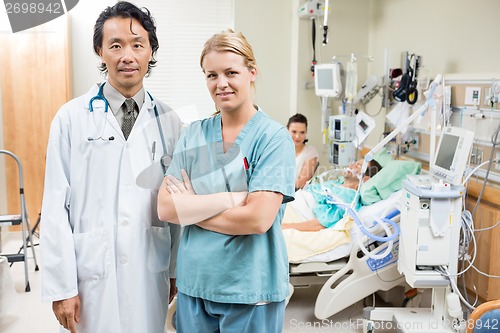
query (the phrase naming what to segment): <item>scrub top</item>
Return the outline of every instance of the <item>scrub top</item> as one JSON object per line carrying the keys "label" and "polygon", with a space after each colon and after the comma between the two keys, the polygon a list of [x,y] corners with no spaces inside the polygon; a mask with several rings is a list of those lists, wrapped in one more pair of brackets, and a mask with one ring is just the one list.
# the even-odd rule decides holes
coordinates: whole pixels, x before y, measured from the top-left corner
{"label": "scrub top", "polygon": [[[295,157],[293,142],[287,130],[268,116],[259,108],[256,113],[243,128],[235,141],[225,154],[223,148],[221,118],[220,114],[204,120],[193,122],[183,133],[176,148],[172,162],[166,174],[181,179],[180,169],[185,169],[190,177],[195,192],[200,195],[227,191],[270,191],[282,193],[284,197],[283,202],[271,228],[265,234],[239,235],[227,235],[206,230],[194,225],[184,226],[177,262],[177,286],[179,291],[190,296],[223,303],[252,304],[263,301],[276,302],[284,300],[288,293],[288,260],[286,248],[281,228],[281,223],[286,203],[294,199]],[[245,168],[245,157],[248,162],[248,169]]]}

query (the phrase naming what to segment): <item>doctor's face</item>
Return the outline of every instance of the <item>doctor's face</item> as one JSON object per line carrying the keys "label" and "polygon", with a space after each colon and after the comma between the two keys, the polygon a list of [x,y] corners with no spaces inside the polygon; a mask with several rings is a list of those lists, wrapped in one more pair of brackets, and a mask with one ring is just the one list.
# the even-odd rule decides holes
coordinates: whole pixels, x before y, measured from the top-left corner
{"label": "doctor's face", "polygon": [[137,93],[142,87],[144,77],[148,70],[148,64],[152,57],[152,49],[149,40],[148,33],[136,19],[114,17],[105,21],[103,28],[103,37],[102,46],[99,52],[102,62],[106,65],[108,72],[108,82],[116,89],[126,97],[131,97]]}
{"label": "doctor's face", "polygon": [[254,68],[249,69],[245,64],[242,56],[232,52],[226,51],[221,52],[211,51],[205,55],[202,63],[208,89],[211,96],[218,108],[223,112],[229,112],[241,110],[245,107],[249,107],[253,110],[253,103],[251,97],[251,91],[254,80],[255,82],[257,70]]}

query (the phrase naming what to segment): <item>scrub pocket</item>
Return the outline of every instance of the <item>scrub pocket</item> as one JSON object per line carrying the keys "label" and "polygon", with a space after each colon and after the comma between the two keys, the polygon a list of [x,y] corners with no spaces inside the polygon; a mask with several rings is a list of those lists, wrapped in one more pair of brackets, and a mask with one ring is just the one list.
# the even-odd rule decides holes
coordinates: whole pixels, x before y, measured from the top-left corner
{"label": "scrub pocket", "polygon": [[79,281],[90,280],[99,280],[107,277],[109,266],[111,262],[109,246],[106,233],[103,229],[84,233],[78,233],[73,235],[76,255],[77,269],[77,276]]}
{"label": "scrub pocket", "polygon": [[168,270],[170,265],[171,243],[171,236],[169,227],[162,227],[152,226],[148,229],[149,237],[148,261],[147,264],[148,268],[151,272],[156,273]]}

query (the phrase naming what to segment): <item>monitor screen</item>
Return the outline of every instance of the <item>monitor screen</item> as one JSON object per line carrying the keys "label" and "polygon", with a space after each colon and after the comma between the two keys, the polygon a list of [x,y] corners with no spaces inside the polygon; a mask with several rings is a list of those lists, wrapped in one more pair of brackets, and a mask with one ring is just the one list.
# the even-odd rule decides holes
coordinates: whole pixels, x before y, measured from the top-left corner
{"label": "monitor screen", "polygon": [[443,135],[441,144],[437,153],[436,158],[435,165],[447,170],[450,170],[457,150],[457,146],[459,142],[459,138],[460,137],[444,133]]}
{"label": "monitor screen", "polygon": [[332,90],[333,88],[333,73],[332,69],[318,69],[316,73],[318,76],[317,80],[319,89],[327,89]]}
{"label": "monitor screen", "polygon": [[332,97],[336,98],[340,97],[342,90],[342,84],[340,74],[340,63],[326,63],[324,64],[318,64],[314,65],[314,74],[315,92],[317,96],[324,97]]}
{"label": "monitor screen", "polygon": [[453,127],[449,126],[442,129],[441,135],[437,151],[434,157],[434,162],[430,170],[432,175],[441,180],[452,185],[460,185],[462,181],[465,170],[468,163],[470,153],[474,139],[474,133],[463,128]]}

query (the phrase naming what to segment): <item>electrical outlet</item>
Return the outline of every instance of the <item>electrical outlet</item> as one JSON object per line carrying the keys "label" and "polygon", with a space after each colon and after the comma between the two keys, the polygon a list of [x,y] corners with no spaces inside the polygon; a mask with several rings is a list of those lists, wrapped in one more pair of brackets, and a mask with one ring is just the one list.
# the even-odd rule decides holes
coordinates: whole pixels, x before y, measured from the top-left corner
{"label": "electrical outlet", "polygon": [[481,87],[466,87],[464,104],[467,105],[473,105],[475,106],[480,104]]}
{"label": "electrical outlet", "polygon": [[483,157],[483,150],[475,147],[473,148],[472,149],[470,159],[470,163],[474,165],[478,165],[482,163]]}
{"label": "electrical outlet", "polygon": [[475,165],[476,165],[476,149],[478,148],[473,147],[471,151],[469,162],[470,164]]}

